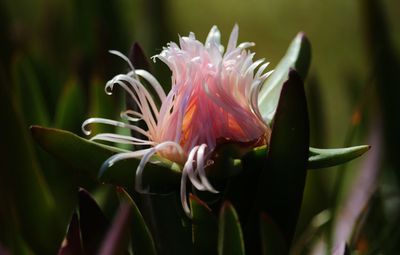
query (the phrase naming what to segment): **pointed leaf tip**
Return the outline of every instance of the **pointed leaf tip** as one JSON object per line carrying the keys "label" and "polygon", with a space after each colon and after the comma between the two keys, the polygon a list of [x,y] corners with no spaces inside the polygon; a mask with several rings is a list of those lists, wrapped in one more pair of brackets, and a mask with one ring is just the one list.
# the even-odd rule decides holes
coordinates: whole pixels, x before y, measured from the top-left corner
{"label": "pointed leaf tip", "polygon": [[296,69],[303,81],[306,78],[311,61],[311,45],[304,32],[300,32],[292,41],[285,55],[278,64],[269,78],[264,83],[259,94],[259,103],[258,103],[260,112],[267,123],[271,122],[275,113],[278,103],[279,97],[283,84],[287,80],[290,69]]}
{"label": "pointed leaf tip", "polygon": [[[96,179],[103,164],[108,159],[117,153],[126,152],[126,151],[113,147],[104,145],[88,140],[82,138],[68,131],[58,129],[36,126],[32,126],[31,131],[32,135],[37,143],[45,150],[51,154],[56,158],[66,163],[73,169],[82,172],[92,178]],[[179,187],[181,173],[180,172],[180,166],[172,162],[157,156],[153,156],[147,164],[143,173],[142,182],[147,189],[151,192],[168,193]],[[100,181],[126,187],[131,187],[135,181],[135,172],[141,160],[137,158],[128,158],[130,159],[122,160],[107,168],[102,169]]]}
{"label": "pointed leaf tip", "polygon": [[356,146],[344,148],[322,149],[310,147],[309,152],[308,169],[314,169],[330,167],[345,163],[354,159],[361,156],[368,151],[372,147],[369,145],[359,145],[361,146]]}
{"label": "pointed leaf tip", "polygon": [[130,50],[129,55],[129,59],[133,65],[136,69],[142,69],[148,71],[150,71],[150,64],[141,46],[136,42],[134,42],[131,47]]}
{"label": "pointed leaf tip", "polygon": [[218,254],[223,255],[229,255],[233,254],[237,255],[241,255],[245,254],[245,249],[242,231],[238,216],[233,206],[229,201],[225,201],[221,209],[219,220],[218,250]]}

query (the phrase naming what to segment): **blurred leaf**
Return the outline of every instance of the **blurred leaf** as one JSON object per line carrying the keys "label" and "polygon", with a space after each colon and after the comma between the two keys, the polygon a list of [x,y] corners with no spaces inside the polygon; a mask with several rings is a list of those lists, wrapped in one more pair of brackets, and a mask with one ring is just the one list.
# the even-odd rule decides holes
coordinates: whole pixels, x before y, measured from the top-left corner
{"label": "blurred leaf", "polygon": [[[34,138],[43,148],[55,157],[76,169],[82,171],[90,177],[96,178],[103,163],[110,157],[118,152],[125,152],[116,148],[99,144],[79,137],[69,132],[62,130],[36,126],[32,126],[31,131]],[[148,189],[152,192],[170,192],[180,185],[180,169],[178,165],[169,161],[153,156],[151,160],[146,166],[142,178],[143,187]],[[101,181],[121,186],[132,187],[135,179],[135,171],[141,159],[131,159],[121,161],[108,168],[100,178]]]}
{"label": "blurred leaf", "polygon": [[129,204],[131,208],[132,219],[131,223],[126,225],[131,225],[132,243],[132,249],[134,254],[147,254],[149,255],[156,254],[156,251],[154,241],[148,228],[138,208],[133,200],[126,191],[122,188],[117,188],[117,191],[120,198],[121,202]]}
{"label": "blurred leaf", "polygon": [[289,245],[292,240],[296,226],[300,209],[307,170],[307,164],[309,145],[309,130],[307,106],[303,84],[300,75],[294,70],[289,71],[289,79],[284,83],[273,125],[272,130],[266,164],[259,178],[258,206],[261,210],[269,215],[277,224],[282,231]]}
{"label": "blurred leaf", "polygon": [[80,230],[78,215],[75,211],[69,224],[67,234],[61,248],[60,249],[58,253],[58,255],[82,255],[84,254],[82,246]]}
{"label": "blurred leaf", "polygon": [[288,248],[286,244],[282,233],[277,226],[265,213],[261,213],[260,222],[262,250],[262,254],[267,255],[271,255],[288,254]]}
{"label": "blurred leaf", "polygon": [[[129,229],[131,217],[132,216],[131,211],[132,207],[131,207],[126,203],[122,203],[118,212],[114,219],[114,220],[111,226],[102,242],[101,248],[97,254],[104,255],[111,255],[128,254],[129,234]],[[139,253],[137,254],[143,254]],[[144,254],[148,253],[143,253]]]}
{"label": "blurred leaf", "polygon": [[292,69],[296,70],[302,79],[305,80],[311,61],[311,45],[304,33],[300,32],[291,43],[285,55],[278,64],[273,72],[263,85],[259,94],[259,103],[258,103],[260,112],[267,123],[271,123],[278,105],[279,95],[284,83],[288,78],[289,70]]}
{"label": "blurred leaf", "polygon": [[50,121],[49,113],[48,113],[43,95],[39,81],[37,77],[31,64],[28,59],[20,56],[15,59],[13,63],[12,70],[13,80],[15,87],[15,92],[17,96],[18,101],[22,107],[23,112],[25,121],[27,126],[34,124],[49,125]]}
{"label": "blurred leaf", "polygon": [[109,225],[109,221],[104,215],[100,208],[90,194],[84,189],[79,189],[79,219],[81,232],[82,244],[85,254],[89,255],[93,254],[97,254],[100,245],[107,231]]}
{"label": "blurred leaf", "polygon": [[217,254],[217,245],[218,235],[217,237],[218,229],[217,220],[206,203],[205,203],[195,196],[190,193],[190,203],[193,217],[192,220],[193,243],[194,247],[194,254]]}
{"label": "blurred leaf", "polygon": [[84,119],[84,97],[83,93],[82,88],[78,85],[76,80],[70,80],[65,86],[62,92],[61,97],[58,104],[56,113],[55,117],[54,126],[61,129],[64,129],[76,132],[79,130]]}
{"label": "blurred leaf", "polygon": [[236,212],[232,205],[229,202],[225,201],[221,209],[219,220],[218,248],[218,255],[227,254],[231,255],[236,254],[245,254],[244,242],[243,241],[243,236],[239,220]]}
{"label": "blurred leaf", "polygon": [[[2,165],[0,173],[0,197],[3,204],[7,207],[0,206],[0,220],[2,232],[8,235],[14,233],[18,235],[18,239],[23,239],[33,252],[40,254],[55,254],[65,233],[65,226],[57,220],[55,201],[43,176],[35,156],[34,151],[28,131],[24,127],[24,121],[20,110],[11,100],[11,94],[6,90],[6,86],[0,86],[0,94],[4,97],[0,103],[0,113],[3,121],[7,125],[2,125],[2,130],[4,135],[0,147],[2,154]],[[10,237],[11,242],[4,245],[18,247],[22,250],[23,248],[16,243]],[[6,84],[3,77],[1,77],[1,83]]]}
{"label": "blurred leaf", "polygon": [[326,149],[321,149],[309,147],[309,152],[308,167],[309,169],[324,168],[339,165],[345,163],[354,159],[362,155],[370,149],[370,145],[363,145],[357,146],[344,148]]}
{"label": "blurred leaf", "polygon": [[[90,103],[89,108],[89,116],[94,117],[108,118],[111,119],[114,117],[114,112],[115,106],[111,96],[106,94],[104,89],[105,85],[99,78],[95,77],[90,81],[89,94]],[[93,125],[92,129],[92,133],[96,134],[99,133],[113,133],[115,127],[108,125]]]}
{"label": "blurred leaf", "polygon": [[400,58],[394,35],[390,22],[390,15],[388,15],[387,5],[383,1],[371,0],[365,0],[360,2],[361,11],[365,34],[365,41],[367,48],[370,61],[368,64],[373,67],[372,73],[374,73],[376,94],[379,97],[377,101],[380,105],[380,114],[376,114],[380,119],[382,116],[385,153],[383,162],[386,169],[393,169],[397,176],[397,182],[400,183],[400,158],[398,154],[398,149],[400,146],[400,132],[397,131],[400,124],[400,118],[399,114],[394,113],[395,109],[400,109],[400,99],[399,101],[400,87]]}

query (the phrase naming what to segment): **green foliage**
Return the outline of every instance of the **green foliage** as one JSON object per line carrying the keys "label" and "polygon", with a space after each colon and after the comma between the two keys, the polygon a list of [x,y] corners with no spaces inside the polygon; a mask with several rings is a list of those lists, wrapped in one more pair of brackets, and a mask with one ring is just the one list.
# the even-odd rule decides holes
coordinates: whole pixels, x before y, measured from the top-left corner
{"label": "green foliage", "polygon": [[283,84],[287,80],[290,68],[296,70],[304,81],[307,75],[311,60],[311,45],[304,33],[299,33],[292,41],[286,53],[274,70],[274,71],[264,84],[260,92],[259,99],[259,109],[265,121],[271,122],[275,113],[276,108],[278,104],[279,97]]}
{"label": "green foliage", "polygon": [[[144,186],[152,195],[134,192],[135,172],[140,159],[124,160],[110,167],[102,167],[105,161],[114,154],[127,151],[86,140],[63,129],[79,133],[81,124],[85,116],[114,117],[116,104],[103,91],[104,79],[109,77],[111,69],[121,69],[104,56],[108,49],[124,49],[130,39],[123,30],[129,26],[121,26],[120,10],[126,3],[85,2],[75,1],[69,3],[61,1],[48,6],[42,3],[35,6],[35,12],[41,10],[42,21],[33,21],[32,28],[40,37],[51,32],[54,42],[43,39],[32,43],[22,36],[17,23],[12,29],[12,36],[1,26],[0,34],[6,43],[1,51],[1,112],[5,130],[0,177],[0,227],[0,249],[3,245],[13,254],[55,254],[60,247],[59,254],[163,254],[170,250],[173,254],[241,254],[259,251],[265,254],[286,254],[290,248],[298,218],[307,169],[331,167],[350,161],[364,154],[371,147],[363,146],[335,149],[320,149],[309,147],[307,111],[303,86],[310,65],[311,55],[310,43],[303,33],[298,34],[262,89],[259,103],[264,119],[273,126],[270,146],[254,149],[245,154],[234,143],[220,149],[208,173],[211,181],[222,191],[211,199],[200,193],[189,196],[193,219],[188,219],[181,211],[176,192],[179,188],[182,166],[154,155],[146,166],[143,177]],[[398,62],[394,56],[381,15],[372,0],[365,3],[371,37],[371,45],[377,65],[377,77],[382,85],[379,90],[387,130],[390,158],[393,166],[397,165],[394,155],[397,141],[395,129],[397,121],[391,111],[396,104],[395,84]],[[78,185],[87,188],[93,193],[104,183],[112,184],[120,198],[120,209],[112,219],[101,208],[87,191],[80,190],[77,204],[76,192]],[[135,68],[150,69],[142,49],[135,43],[130,56]],[[165,29],[151,30],[139,20],[149,38],[165,38]],[[40,148],[32,144],[27,127],[32,124],[60,128],[56,129],[33,126],[30,132]],[[95,133],[114,131],[103,126],[97,126],[92,129]],[[27,50],[12,52],[15,40]],[[56,11],[61,5],[68,15],[65,19]],[[159,27],[167,26],[160,14],[156,18]],[[10,23],[6,15],[0,15],[2,25]],[[47,52],[49,60],[39,59],[40,52]],[[151,40],[158,48],[162,43],[158,40]],[[387,47],[381,46],[379,38],[383,38]],[[358,240],[354,240],[350,249],[356,248]],[[146,6],[151,7],[158,1],[151,1]],[[388,232],[396,236],[397,232],[389,228]],[[59,162],[54,161],[46,152],[55,157]],[[66,235],[62,246],[62,237],[66,231]]]}
{"label": "green foliage", "polygon": [[217,254],[217,249],[218,231],[217,218],[213,214],[211,209],[205,203],[195,196],[191,194],[190,198],[190,202],[192,213],[192,225],[193,233],[192,237],[193,243],[193,250],[194,254]]}
{"label": "green foliage", "polygon": [[309,143],[309,132],[308,115],[304,89],[302,80],[295,70],[289,71],[289,79],[284,83],[276,113],[274,119],[267,158],[263,171],[260,176],[258,198],[260,209],[268,214],[281,228],[288,243],[292,241],[300,209],[307,170],[307,166]]}
{"label": "green foliage", "polygon": [[[73,79],[68,82],[65,85],[60,98],[59,101],[55,116],[54,125],[55,126],[62,129],[69,130],[74,132],[78,132],[77,127],[80,126],[85,115],[84,104],[84,93],[81,86],[79,85],[77,80]],[[35,123],[42,123],[40,122],[32,122]]]}
{"label": "green foliage", "polygon": [[245,249],[243,241],[243,235],[239,221],[238,215],[233,207],[230,203],[226,201],[222,206],[219,218],[218,246],[218,255],[224,255],[231,254],[238,255],[245,254]]}
{"label": "green foliage", "polygon": [[362,146],[357,146],[345,148],[329,149],[322,149],[314,148],[310,147],[309,154],[308,167],[309,169],[324,168],[334,166],[345,163],[354,159],[362,155],[369,150],[371,146],[367,145],[360,145]]}
{"label": "green foliage", "polygon": [[[67,131],[55,129],[32,126],[31,131],[34,138],[43,148],[57,158],[76,170],[80,170],[88,176],[96,180],[98,175],[103,183],[104,182],[132,188],[135,179],[135,175],[132,169],[136,169],[140,162],[140,159],[130,159],[116,164],[108,169],[103,173],[98,173],[105,160],[106,160],[117,152],[124,152],[119,149],[100,144],[83,139]],[[150,161],[143,176],[143,186],[151,191],[158,192],[169,192],[180,183],[179,165],[155,156]]]}

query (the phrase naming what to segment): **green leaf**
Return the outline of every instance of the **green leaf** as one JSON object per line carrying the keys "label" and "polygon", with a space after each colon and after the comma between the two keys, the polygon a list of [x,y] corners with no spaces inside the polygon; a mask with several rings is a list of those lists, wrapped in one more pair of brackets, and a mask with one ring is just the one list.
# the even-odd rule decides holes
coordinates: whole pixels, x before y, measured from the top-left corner
{"label": "green leaf", "polygon": [[290,68],[297,71],[303,80],[305,80],[311,61],[311,45],[304,33],[300,32],[291,43],[285,55],[278,64],[271,75],[263,85],[259,94],[259,110],[265,122],[270,123],[275,113],[278,103],[279,97],[283,84],[287,80]]}
{"label": "green leaf", "polygon": [[[314,169],[331,167],[346,163],[356,158],[361,156],[372,147],[368,145],[360,145],[357,146],[342,148],[324,149],[309,147],[309,153],[307,169]],[[245,157],[251,158],[251,164],[254,165],[261,164],[264,159],[267,152],[266,146],[261,146],[255,148],[244,156]],[[237,168],[242,164],[237,159]]]}
{"label": "green leaf", "polygon": [[79,129],[84,119],[84,97],[83,93],[82,88],[78,85],[76,80],[70,80],[65,86],[62,93],[58,104],[56,113],[55,117],[54,126],[61,129],[65,129],[77,132]]}
{"label": "green leaf", "polygon": [[147,254],[149,255],[156,254],[156,250],[154,241],[148,228],[137,206],[133,200],[126,191],[122,188],[116,188],[121,202],[127,203],[131,208],[131,212],[132,216],[131,219],[131,223],[126,225],[131,225],[132,243],[132,249],[134,254]]}
{"label": "green leaf", "polygon": [[309,127],[307,106],[302,79],[295,70],[291,70],[289,74],[289,79],[284,83],[281,94],[272,130],[269,147],[264,165],[264,168],[259,178],[258,207],[272,218],[283,232],[288,244],[290,244],[293,237],[297,222],[301,204],[307,170],[307,165],[309,145]]}
{"label": "green leaf", "polygon": [[323,168],[335,166],[352,160],[362,155],[370,149],[370,145],[362,145],[358,146],[344,148],[326,149],[321,149],[309,147],[309,151],[308,168],[311,169]]}
{"label": "green leaf", "polygon": [[271,255],[288,254],[288,248],[282,233],[279,229],[275,222],[271,219],[264,213],[262,213],[260,219],[261,240],[262,248],[262,254],[267,255]]}
{"label": "green leaf", "polygon": [[17,97],[18,102],[22,107],[24,118],[26,122],[26,127],[32,124],[49,125],[50,121],[49,114],[47,110],[44,98],[38,78],[34,71],[32,65],[27,58],[20,56],[15,59],[13,63],[12,70],[13,80],[15,87],[15,93]]}
{"label": "green leaf", "polygon": [[218,230],[217,219],[212,213],[210,208],[202,201],[194,195],[190,194],[190,203],[193,217],[192,220],[193,243],[194,247],[194,254],[217,254],[217,245],[218,235],[217,237]]}
{"label": "green leaf", "polygon": [[[34,148],[21,114],[21,110],[16,103],[11,101],[11,92],[7,90],[7,86],[0,86],[0,94],[4,97],[0,102],[0,112],[3,124],[2,129],[3,135],[0,150],[2,153],[2,162],[0,174],[0,198],[3,204],[0,208],[0,221],[2,232],[0,236],[3,240],[3,235],[18,235],[18,239],[7,236],[5,245],[9,247],[19,247],[18,243],[23,241],[30,247],[32,251],[38,254],[55,254],[65,233],[64,226],[58,220],[56,211],[55,200],[50,192],[34,152]],[[4,78],[2,71],[0,69],[0,83],[7,84]],[[21,250],[24,248],[20,246]]]}
{"label": "green leaf", "polygon": [[[107,159],[116,153],[125,151],[112,147],[100,144],[87,140],[67,131],[57,129],[32,126],[31,131],[34,138],[41,147],[58,159],[66,163],[74,169],[79,170],[91,178],[97,178],[100,168]],[[179,166],[176,164],[156,156],[153,156],[149,163],[148,162],[143,173],[142,180],[143,186],[151,192],[169,192],[179,187],[181,175]],[[108,168],[100,178],[102,182],[123,186],[130,187],[134,184],[135,178],[135,172],[141,159],[132,158],[126,160],[120,161]]]}
{"label": "green leaf", "polygon": [[238,217],[236,212],[230,202],[225,201],[221,209],[219,220],[218,246],[218,254],[221,255],[225,254],[234,255],[238,255],[245,254],[245,250],[242,231]]}

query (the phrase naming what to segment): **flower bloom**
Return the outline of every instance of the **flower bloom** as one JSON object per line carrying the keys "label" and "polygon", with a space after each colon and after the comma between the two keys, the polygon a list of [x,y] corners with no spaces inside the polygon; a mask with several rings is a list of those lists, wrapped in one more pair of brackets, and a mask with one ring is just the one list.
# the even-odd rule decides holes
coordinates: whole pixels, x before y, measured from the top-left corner
{"label": "flower bloom", "polygon": [[[128,158],[142,158],[136,173],[136,189],[143,190],[141,186],[141,176],[146,164],[154,153],[182,165],[181,193],[182,207],[189,216],[190,210],[187,204],[186,183],[188,178],[196,189],[217,192],[207,179],[205,169],[207,165],[212,164],[211,155],[216,146],[219,139],[237,142],[255,142],[259,145],[268,143],[270,133],[270,128],[264,121],[258,109],[258,95],[260,87],[271,72],[263,73],[268,65],[262,60],[253,61],[254,54],[247,49],[255,44],[248,42],[237,45],[238,31],[239,26],[235,25],[229,39],[226,52],[220,42],[220,32],[216,26],[212,27],[204,44],[196,39],[194,33],[190,33],[188,37],[179,37],[179,45],[172,42],[153,58],[163,61],[172,71],[172,87],[167,95],[157,80],[147,71],[134,68],[127,57],[116,51],[110,52],[123,58],[130,65],[131,71],[126,74],[121,74],[116,76],[106,84],[106,92],[110,95],[115,84],[125,89],[138,106],[138,111],[128,109],[120,115],[129,123],[99,118],[93,118],[86,120],[83,124],[83,129],[86,134],[91,134],[85,127],[91,123],[103,123],[131,129],[142,136],[134,137],[112,134],[98,134],[90,139],[145,146],[145,148],[134,151],[116,154],[105,162],[106,168],[117,161]],[[140,120],[144,121],[146,128],[142,128],[131,124]],[[148,87],[157,95],[153,97]],[[146,87],[144,81],[150,86]],[[159,108],[156,102],[160,102]]]}

